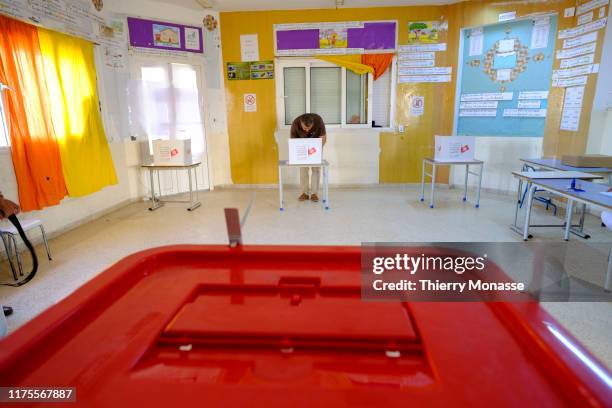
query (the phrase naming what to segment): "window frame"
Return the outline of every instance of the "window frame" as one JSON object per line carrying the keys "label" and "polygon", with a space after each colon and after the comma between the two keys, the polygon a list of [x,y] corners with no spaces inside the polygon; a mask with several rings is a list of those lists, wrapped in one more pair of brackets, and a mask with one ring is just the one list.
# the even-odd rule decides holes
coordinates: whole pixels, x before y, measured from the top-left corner
{"label": "window frame", "polygon": [[366,103],[367,119],[365,124],[354,124],[346,123],[346,90],[346,68],[325,61],[312,58],[278,57],[274,59],[276,76],[275,80],[276,90],[276,99],[277,129],[281,130],[290,129],[291,124],[285,124],[285,106],[284,83],[284,68],[304,68],[306,81],[306,113],[310,112],[311,104],[310,67],[332,67],[341,69],[341,124],[326,124],[326,128],[331,129],[372,129],[382,131],[388,131],[394,129],[395,119],[396,77],[396,57],[394,56],[391,66],[391,88],[389,106],[389,126],[385,127],[372,127],[373,90],[374,82],[372,73],[367,74],[367,99]]}

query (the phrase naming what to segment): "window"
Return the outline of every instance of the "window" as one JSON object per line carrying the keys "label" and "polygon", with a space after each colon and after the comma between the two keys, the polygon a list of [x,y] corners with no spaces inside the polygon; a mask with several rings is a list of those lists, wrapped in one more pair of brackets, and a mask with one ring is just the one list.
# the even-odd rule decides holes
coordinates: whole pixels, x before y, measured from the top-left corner
{"label": "window", "polygon": [[282,74],[277,76],[278,120],[284,127],[290,126],[296,117],[307,112],[317,113],[322,117],[326,125],[333,127],[351,128],[392,127],[392,111],[394,64],[375,82],[371,74],[357,74],[345,68],[314,59],[279,58],[277,62],[277,71]]}
{"label": "window", "polygon": [[8,88],[4,84],[0,83],[0,147],[5,147],[10,146],[10,141],[8,129],[8,113],[5,109],[5,102],[6,100],[4,94],[5,91],[8,91]]}
{"label": "window", "polygon": [[130,105],[130,122],[132,133],[136,135],[146,135],[149,141],[150,152],[152,153],[152,141],[156,139],[191,139],[191,148],[194,156],[200,158],[205,152],[205,137],[203,117],[200,104],[201,96],[199,92],[199,67],[193,65],[180,63],[165,63],[152,62],[146,61],[136,63],[138,79]]}

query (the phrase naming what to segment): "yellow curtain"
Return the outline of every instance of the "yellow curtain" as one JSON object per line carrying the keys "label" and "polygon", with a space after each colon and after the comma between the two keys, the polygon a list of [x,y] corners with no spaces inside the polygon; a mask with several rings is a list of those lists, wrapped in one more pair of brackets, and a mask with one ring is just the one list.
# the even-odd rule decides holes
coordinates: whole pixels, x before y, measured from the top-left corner
{"label": "yellow curtain", "polygon": [[96,77],[92,44],[84,40],[59,33],[39,28],[38,34],[47,86],[53,103],[51,107],[52,123],[58,140],[64,177],[69,195],[73,197],[86,195],[97,191],[106,186],[118,183],[111,155],[98,108],[98,100],[96,88]]}
{"label": "yellow curtain", "polygon": [[332,63],[336,65],[344,67],[349,70],[359,75],[367,73],[374,73],[374,68],[370,66],[361,63],[361,55],[343,55],[341,56],[319,56],[318,59]]}

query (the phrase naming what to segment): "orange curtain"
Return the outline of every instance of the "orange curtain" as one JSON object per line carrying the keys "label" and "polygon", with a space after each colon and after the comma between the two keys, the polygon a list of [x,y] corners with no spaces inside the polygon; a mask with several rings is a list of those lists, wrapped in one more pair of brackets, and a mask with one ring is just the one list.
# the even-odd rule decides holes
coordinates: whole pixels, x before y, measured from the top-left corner
{"label": "orange curtain", "polygon": [[370,66],[375,69],[373,74],[374,80],[378,79],[387,70],[391,63],[393,58],[393,54],[361,54],[361,63]]}
{"label": "orange curtain", "polygon": [[49,94],[46,84],[37,30],[35,27],[0,15],[0,81],[13,89],[6,90],[12,159],[18,185],[20,207],[25,211],[37,210],[44,207],[58,204],[68,193],[63,175],[59,147],[52,127]]}

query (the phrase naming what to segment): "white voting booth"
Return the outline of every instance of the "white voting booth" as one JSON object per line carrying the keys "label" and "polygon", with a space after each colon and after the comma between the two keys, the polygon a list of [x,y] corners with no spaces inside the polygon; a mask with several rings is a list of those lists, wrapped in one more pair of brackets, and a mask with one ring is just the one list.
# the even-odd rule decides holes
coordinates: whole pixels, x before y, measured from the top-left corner
{"label": "white voting booth", "polygon": [[320,164],[322,161],[322,138],[303,138],[297,139],[288,139],[288,149],[289,153],[288,160],[288,164],[292,165],[303,164]]}
{"label": "white voting booth", "polygon": [[435,147],[434,160],[440,162],[473,161],[475,152],[475,137],[471,136],[445,136],[435,135]]}
{"label": "white voting booth", "polygon": [[[480,195],[484,162],[480,160],[475,159],[475,138],[471,136],[445,136],[435,135],[435,139],[434,158],[429,157],[423,158],[422,167],[421,189],[419,200],[424,201],[425,187],[426,177],[429,176],[431,180],[431,187],[430,208],[434,208],[434,202],[437,166],[444,166],[461,165],[465,166],[465,172],[463,202],[467,201],[468,179],[469,175],[477,176],[478,180],[476,195],[475,207],[479,208]],[[479,168],[479,172],[474,172],[470,167],[475,168]],[[430,166],[432,172],[427,172],[427,166]]]}

